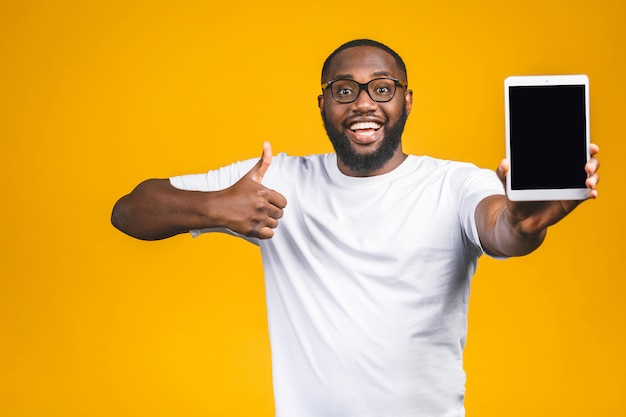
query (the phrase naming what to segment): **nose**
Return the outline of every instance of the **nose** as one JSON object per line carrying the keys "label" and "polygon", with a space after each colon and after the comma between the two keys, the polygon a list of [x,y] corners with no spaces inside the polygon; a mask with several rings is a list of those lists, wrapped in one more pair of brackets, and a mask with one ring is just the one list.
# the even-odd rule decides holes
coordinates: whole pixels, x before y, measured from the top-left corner
{"label": "nose", "polygon": [[360,110],[368,109],[366,110],[375,109],[378,104],[374,101],[370,97],[366,88],[361,88],[358,95],[356,100],[352,103],[354,107],[358,108]]}

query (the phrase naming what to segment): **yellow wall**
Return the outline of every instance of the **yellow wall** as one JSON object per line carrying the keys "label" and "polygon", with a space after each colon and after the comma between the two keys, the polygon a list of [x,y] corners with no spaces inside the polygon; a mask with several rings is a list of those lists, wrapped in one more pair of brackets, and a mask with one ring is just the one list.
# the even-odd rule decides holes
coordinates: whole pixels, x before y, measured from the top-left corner
{"label": "yellow wall", "polygon": [[114,201],[144,178],[203,171],[236,160],[260,155],[262,140],[272,140],[274,150],[297,154],[330,151],[316,107],[321,62],[338,44],[357,37],[371,37],[389,44],[406,59],[415,102],[405,137],[405,150],[495,167],[503,155],[503,79],[510,74],[553,73],[587,73],[591,79],[591,139],[601,146],[602,177],[599,200],[583,204],[572,216],[552,230],[544,247],[529,257],[503,262],[483,258],[474,282],[466,365],[469,374],[467,403],[468,417],[626,416],[626,364],[624,360],[626,285],[622,264],[626,226],[618,211],[624,207],[624,163],[617,161],[625,152],[626,1],[622,0],[406,1],[225,2],[53,1],[1,1],[0,10],[0,165],[2,180],[0,276],[0,415],[11,416],[272,416],[273,406],[260,258],[255,247],[226,236],[180,237],[153,243],[135,241],[114,230],[108,220]]}

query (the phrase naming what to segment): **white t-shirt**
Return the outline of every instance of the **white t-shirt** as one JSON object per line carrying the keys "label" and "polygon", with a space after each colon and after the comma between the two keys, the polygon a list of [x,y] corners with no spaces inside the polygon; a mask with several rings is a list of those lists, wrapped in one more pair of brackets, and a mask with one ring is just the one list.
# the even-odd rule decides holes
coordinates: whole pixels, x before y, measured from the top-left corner
{"label": "white t-shirt", "polygon": [[[494,172],[465,163],[445,161],[423,156],[409,156],[398,168],[384,175],[362,178],[344,176],[338,169],[335,154],[292,157],[281,154],[274,158],[263,180],[264,185],[283,194],[289,202],[273,238],[266,240],[247,239],[260,246],[264,264],[276,409],[276,417],[458,417],[464,415],[465,375],[462,364],[466,332],[469,285],[482,251],[474,219],[475,208],[485,196],[503,193],[503,187]],[[172,185],[182,189],[208,191],[228,187],[251,169],[258,159],[238,163],[204,174],[171,178]],[[221,229],[208,229],[194,232],[229,231]]]}

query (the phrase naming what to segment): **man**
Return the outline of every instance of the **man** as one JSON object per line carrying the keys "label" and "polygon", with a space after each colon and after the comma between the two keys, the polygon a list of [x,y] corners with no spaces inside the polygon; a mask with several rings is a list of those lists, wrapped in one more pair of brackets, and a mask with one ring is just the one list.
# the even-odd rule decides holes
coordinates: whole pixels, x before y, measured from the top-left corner
{"label": "man", "polygon": [[[401,58],[386,46],[372,40],[356,40],[340,46],[325,62],[322,73],[322,94],[317,98],[324,124],[336,153],[293,158],[282,154],[272,158],[270,145],[265,142],[261,159],[237,163],[208,173],[144,182],[116,204],[111,221],[121,230],[140,239],[159,239],[190,231],[194,234],[215,231],[236,234],[260,246],[264,267],[277,417],[463,416],[465,374],[462,367],[470,280],[482,252],[502,258],[530,253],[542,243],[548,227],[563,218],[581,202],[577,201],[513,203],[503,195],[503,182],[509,167],[503,160],[496,174],[469,164],[404,154],[401,141],[404,125],[412,106],[412,92],[408,89],[406,68]],[[598,160],[592,156],[586,167],[589,198],[597,198]]]}

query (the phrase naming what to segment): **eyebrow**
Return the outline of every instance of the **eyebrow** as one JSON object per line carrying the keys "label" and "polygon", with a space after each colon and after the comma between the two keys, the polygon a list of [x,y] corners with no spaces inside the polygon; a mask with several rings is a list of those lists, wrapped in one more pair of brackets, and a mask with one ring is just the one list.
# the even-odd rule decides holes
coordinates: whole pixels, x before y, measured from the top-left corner
{"label": "eyebrow", "polygon": [[[372,74],[373,77],[393,77],[393,76],[390,72],[386,71],[377,71]],[[346,79],[353,80],[354,78],[355,77],[351,74],[345,73],[347,74],[339,74],[334,78],[335,80],[342,79]]]}

